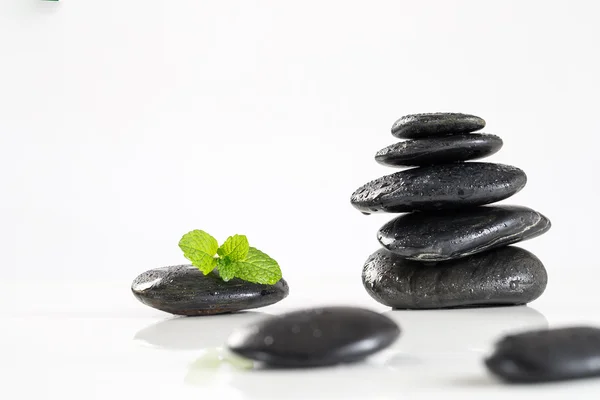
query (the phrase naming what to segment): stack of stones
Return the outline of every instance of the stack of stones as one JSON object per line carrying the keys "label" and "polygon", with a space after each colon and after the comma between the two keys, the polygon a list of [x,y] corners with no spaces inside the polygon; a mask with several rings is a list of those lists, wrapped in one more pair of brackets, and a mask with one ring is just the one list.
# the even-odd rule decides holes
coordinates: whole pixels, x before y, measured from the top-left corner
{"label": "stack of stones", "polygon": [[483,128],[486,122],[477,116],[455,113],[412,114],[401,118],[392,126],[392,135],[403,140],[378,152],[374,158],[381,164],[394,167],[412,167],[367,183],[352,194],[351,204],[365,214],[382,212],[403,213],[383,226],[378,233],[378,239],[383,247],[368,258],[363,270],[363,284],[370,295],[381,304],[401,309],[418,309],[526,304],[539,297],[544,291],[547,281],[546,270],[538,258],[526,250],[508,245],[543,234],[550,228],[550,221],[543,215],[527,207],[506,205],[484,206],[511,197],[525,186],[527,178],[522,169],[502,164],[465,161],[486,157],[498,151],[504,143],[498,136],[473,132]]}

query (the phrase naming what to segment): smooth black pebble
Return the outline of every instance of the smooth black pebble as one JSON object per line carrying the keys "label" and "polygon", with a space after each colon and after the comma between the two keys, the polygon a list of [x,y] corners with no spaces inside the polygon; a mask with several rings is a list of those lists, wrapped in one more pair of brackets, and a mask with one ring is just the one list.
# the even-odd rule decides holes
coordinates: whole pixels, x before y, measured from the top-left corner
{"label": "smooth black pebble", "polygon": [[233,312],[267,306],[278,302],[286,297],[289,292],[288,284],[282,279],[274,285],[267,285],[252,283],[236,278],[226,282],[221,279],[215,270],[206,276],[197,268],[191,265],[180,265],[160,268],[147,271],[136,277],[132,284],[131,289],[135,297],[145,305],[173,314],[191,316],[209,315]]}
{"label": "smooth black pebble", "polygon": [[370,256],[364,266],[362,276],[363,284],[368,293],[379,303],[398,309],[425,309],[526,304],[538,298],[544,292],[547,282],[547,273],[541,261],[528,251],[517,247],[507,246],[456,260],[434,263],[425,263],[405,259],[385,249],[380,249]]}
{"label": "smooth black pebble", "polygon": [[600,377],[600,329],[593,327],[570,327],[547,330],[533,331],[507,336],[498,342],[492,355],[484,361],[491,372],[506,381],[517,383],[528,383],[545,382],[593,377]]}
{"label": "smooth black pebble", "polygon": [[521,206],[486,206],[463,209],[403,214],[384,225],[378,232],[377,236],[382,246],[406,259],[424,261],[442,261],[456,259],[539,236],[550,229],[551,223],[545,216],[529,208]]}
{"label": "smooth black pebble", "polygon": [[396,323],[389,318],[373,311],[352,307],[324,307],[296,311],[266,319],[238,330],[231,335],[227,344],[230,350],[242,356],[274,366],[287,367],[306,367],[331,365],[358,361],[391,345],[399,336],[400,330]]}
{"label": "smooth black pebble", "polygon": [[413,168],[401,171],[379,178],[364,185],[355,191],[351,197],[351,202],[354,207],[366,214],[381,212],[404,212],[449,209],[489,204],[505,199],[513,195],[523,188],[527,181],[527,177],[521,169],[511,166],[501,164],[474,162],[436,165]]}
{"label": "smooth black pebble", "polygon": [[400,138],[415,139],[427,137],[432,137],[473,132],[485,127],[485,121],[481,118],[473,115],[458,113],[425,113],[421,114],[415,114],[403,116],[393,124],[391,131],[394,136]]}
{"label": "smooth black pebble", "polygon": [[497,136],[488,134],[463,134],[437,138],[410,140],[400,142],[387,147],[379,151],[375,156],[375,160],[381,164],[394,167],[399,166],[418,166],[449,163],[478,159],[489,156],[497,152],[502,147],[503,143],[501,139]]}

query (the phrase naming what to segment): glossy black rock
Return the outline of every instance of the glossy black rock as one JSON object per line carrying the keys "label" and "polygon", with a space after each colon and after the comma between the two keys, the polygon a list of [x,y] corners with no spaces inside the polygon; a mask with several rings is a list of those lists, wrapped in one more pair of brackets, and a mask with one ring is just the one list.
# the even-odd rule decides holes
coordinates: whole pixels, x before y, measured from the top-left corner
{"label": "glossy black rock", "polygon": [[377,238],[385,248],[407,259],[425,261],[442,261],[456,259],[532,238],[540,235],[550,229],[551,223],[545,216],[529,208],[520,206],[486,206],[463,209],[404,214],[385,224],[378,232]]}
{"label": "glossy black rock", "polygon": [[391,130],[393,135],[399,138],[415,139],[427,137],[432,137],[472,132],[481,129],[485,126],[485,122],[482,118],[468,114],[454,113],[425,113],[423,114],[416,114],[403,116],[394,123]]}
{"label": "glossy black rock", "polygon": [[397,143],[380,150],[375,156],[375,160],[381,164],[389,166],[418,166],[449,163],[464,161],[482,158],[496,153],[503,145],[502,141],[498,136],[487,134],[462,134],[428,139],[408,140]]}
{"label": "glossy black rock", "polygon": [[400,332],[398,326],[389,318],[369,310],[351,307],[326,307],[296,311],[263,320],[234,332],[228,341],[229,349],[242,356],[274,366],[298,367],[323,366],[358,361],[388,346],[396,340]]}
{"label": "glossy black rock", "polygon": [[485,360],[485,364],[492,373],[509,382],[528,383],[553,381],[592,377],[600,377],[600,329],[592,327],[569,327],[563,328],[528,332],[507,336],[497,343],[494,353]]}
{"label": "glossy black rock", "polygon": [[533,301],[543,293],[547,283],[547,275],[543,264],[532,254],[525,250],[515,247],[509,246],[492,250],[456,260],[436,263],[426,263],[403,259],[385,249],[381,249],[371,255],[365,264],[362,275],[363,283],[367,291],[376,301],[391,307],[401,309],[423,309],[524,304]]}
{"label": "glossy black rock", "polygon": [[385,176],[365,184],[354,192],[351,197],[351,202],[355,208],[366,214],[377,212],[404,212],[449,209],[481,205],[497,202],[513,195],[525,186],[527,178],[523,171],[515,167],[499,164],[489,163],[470,162],[466,163],[435,165],[408,169]]}
{"label": "glossy black rock", "polygon": [[180,265],[154,269],[144,272],[133,281],[131,289],[135,297],[143,303],[149,306],[172,314],[194,316],[218,314],[262,307],[278,302],[287,296],[289,291],[287,283],[282,279],[274,285],[264,285],[247,282],[236,278],[226,282],[221,279],[215,271],[205,276],[199,269],[191,265]]}

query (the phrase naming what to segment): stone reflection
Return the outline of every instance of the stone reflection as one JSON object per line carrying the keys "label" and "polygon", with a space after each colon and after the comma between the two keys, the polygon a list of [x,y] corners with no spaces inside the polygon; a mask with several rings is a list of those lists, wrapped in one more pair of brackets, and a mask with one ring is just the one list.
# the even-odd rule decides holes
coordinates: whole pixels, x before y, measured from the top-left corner
{"label": "stone reflection", "polygon": [[399,324],[402,330],[401,338],[396,342],[385,363],[389,365],[404,365],[408,359],[418,358],[422,360],[456,358],[483,357],[500,337],[506,334],[535,329],[541,329],[548,328],[548,321],[542,313],[528,306],[503,307],[471,309],[429,310],[418,311],[410,310],[401,311],[396,309],[384,313]]}
{"label": "stone reflection", "polygon": [[152,347],[173,350],[198,350],[223,346],[227,338],[232,331],[241,326],[252,323],[269,315],[265,313],[248,311],[239,313],[200,317],[196,318],[180,317],[172,318],[155,323],[138,331],[133,340]]}

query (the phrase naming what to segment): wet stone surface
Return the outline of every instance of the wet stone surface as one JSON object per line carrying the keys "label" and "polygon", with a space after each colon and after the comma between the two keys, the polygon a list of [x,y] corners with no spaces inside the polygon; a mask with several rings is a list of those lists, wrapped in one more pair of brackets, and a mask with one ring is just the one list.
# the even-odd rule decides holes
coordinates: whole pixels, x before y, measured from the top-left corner
{"label": "wet stone surface", "polygon": [[462,134],[436,138],[412,140],[408,140],[397,143],[380,150],[375,156],[375,160],[381,164],[394,167],[401,166],[422,166],[426,165],[450,163],[478,159],[494,154],[502,147],[503,143],[501,139],[497,136],[488,134]]}
{"label": "wet stone surface", "polygon": [[465,209],[404,214],[389,222],[380,229],[377,236],[383,247],[407,259],[425,261],[441,261],[460,258],[495,248],[515,243],[541,235],[550,229],[550,221],[543,215],[529,208],[521,206],[485,206]]}
{"label": "wet stone surface", "polygon": [[227,282],[223,281],[215,270],[206,276],[198,269],[191,265],[179,265],[150,270],[141,274],[133,281],[131,289],[135,297],[146,305],[173,314],[179,315],[196,316],[226,313],[262,307],[276,303],[286,297],[289,291],[287,283],[282,279],[274,285],[255,284],[235,278]]}
{"label": "wet stone surface", "polygon": [[356,362],[387,347],[397,339],[401,330],[390,318],[366,309],[351,307],[323,307],[296,311],[266,319],[240,329],[233,333],[228,341],[228,348],[236,354],[273,366],[284,367],[311,367]]}
{"label": "wet stone surface", "polygon": [[501,164],[474,162],[436,165],[408,169],[385,176],[370,182],[357,189],[351,196],[351,204],[360,211],[366,214],[380,212],[403,212],[451,209],[489,204],[505,199],[515,194],[525,186],[527,178],[524,172],[518,168]]}
{"label": "wet stone surface", "polygon": [[398,309],[423,309],[524,304],[533,301],[544,292],[547,282],[547,273],[541,261],[528,251],[517,247],[507,246],[455,260],[435,263],[427,263],[403,259],[385,249],[381,249],[372,254],[365,263],[362,276],[363,284],[368,293],[379,303]]}
{"label": "wet stone surface", "polygon": [[391,131],[394,136],[400,138],[415,139],[473,132],[485,127],[485,121],[481,118],[473,115],[458,113],[426,113],[422,114],[415,114],[403,116],[393,124]]}

